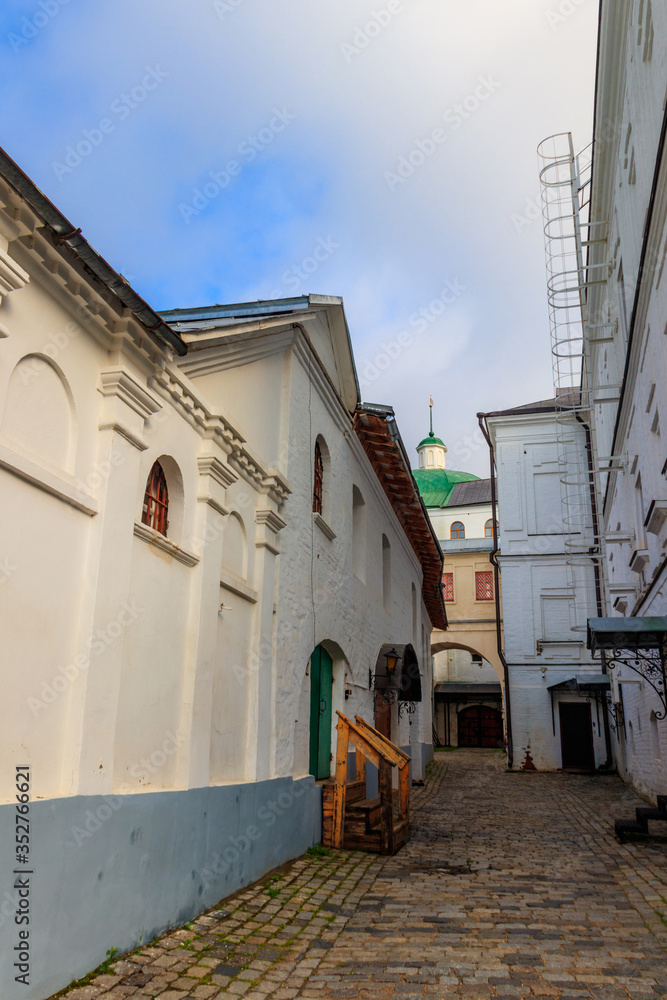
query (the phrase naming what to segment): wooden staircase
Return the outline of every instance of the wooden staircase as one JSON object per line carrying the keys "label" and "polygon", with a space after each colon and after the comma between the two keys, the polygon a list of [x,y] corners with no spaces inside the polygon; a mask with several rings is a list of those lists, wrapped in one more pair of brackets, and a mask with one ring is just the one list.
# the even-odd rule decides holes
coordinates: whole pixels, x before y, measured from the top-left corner
{"label": "wooden staircase", "polygon": [[[329,847],[371,851],[389,855],[394,855],[409,838],[409,763],[411,758],[359,716],[355,716],[355,723],[338,711],[339,715],[335,778],[323,784],[323,844]],[[368,759],[378,768],[379,798],[366,799],[366,763]],[[355,780],[347,781],[348,750],[351,743],[356,751]],[[398,768],[398,795],[395,801],[392,776],[394,768]]]}
{"label": "wooden staircase", "polygon": [[[636,820],[630,820],[619,819],[615,821],[615,832],[621,841],[632,840],[650,840],[653,836],[655,840],[665,841],[665,837],[652,834],[649,828],[649,822],[654,821],[667,822],[667,795],[657,795],[657,808],[645,807],[636,808]],[[664,833],[667,834],[667,828]]]}

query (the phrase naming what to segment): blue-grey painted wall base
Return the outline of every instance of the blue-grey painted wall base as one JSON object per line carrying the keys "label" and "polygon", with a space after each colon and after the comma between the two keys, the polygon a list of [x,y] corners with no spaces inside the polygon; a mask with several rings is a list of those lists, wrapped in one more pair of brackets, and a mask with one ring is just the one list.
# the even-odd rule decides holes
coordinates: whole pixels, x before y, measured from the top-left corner
{"label": "blue-grey painted wall base", "polygon": [[19,930],[14,921],[17,899],[13,871],[17,867],[14,856],[15,804],[0,805],[0,977],[2,1000],[42,1000],[98,966],[112,946],[123,952],[195,917],[202,911],[321,841],[321,791],[309,777],[300,779],[282,778],[262,782],[120,796],[83,796],[31,802],[30,950],[31,962],[30,986],[15,982],[14,964]]}

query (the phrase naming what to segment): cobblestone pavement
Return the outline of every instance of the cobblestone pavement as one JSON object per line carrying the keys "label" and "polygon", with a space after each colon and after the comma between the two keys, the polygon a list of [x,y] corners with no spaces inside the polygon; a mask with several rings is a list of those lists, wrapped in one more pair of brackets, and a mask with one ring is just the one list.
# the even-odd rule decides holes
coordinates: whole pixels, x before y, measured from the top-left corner
{"label": "cobblestone pavement", "polygon": [[207,1000],[230,995],[252,1000],[302,998],[326,1000],[468,997],[595,998],[606,1000],[667,996],[667,927],[661,916],[667,909],[667,846],[622,845],[613,837],[613,818],[631,815],[639,799],[615,777],[505,772],[503,756],[496,751],[460,751],[438,754],[425,788],[412,789],[413,837],[394,859],[346,851],[307,855],[182,928],[114,964],[113,972],[67,994],[68,1000],[123,999]]}

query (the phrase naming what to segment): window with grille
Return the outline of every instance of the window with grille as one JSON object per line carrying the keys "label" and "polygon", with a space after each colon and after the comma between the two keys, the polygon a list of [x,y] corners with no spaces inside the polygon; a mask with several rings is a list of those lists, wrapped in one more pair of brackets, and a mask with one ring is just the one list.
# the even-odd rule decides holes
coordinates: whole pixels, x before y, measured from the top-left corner
{"label": "window with grille", "polygon": [[454,574],[450,572],[451,573],[443,573],[442,578],[442,585],[443,597],[445,602],[454,602]]}
{"label": "window with grille", "polygon": [[159,462],[155,462],[151,470],[146,487],[142,512],[142,522],[157,531],[166,536],[168,523],[168,491],[166,479],[162,468]]}
{"label": "window with grille", "polygon": [[476,595],[476,600],[480,601],[487,600],[492,600],[494,596],[493,591],[493,571],[480,571],[475,573]]}
{"label": "window with grille", "polygon": [[323,460],[319,441],[315,443],[314,463],[314,480],[313,503],[313,511],[322,515],[323,481]]}
{"label": "window with grille", "polygon": [[463,522],[457,521],[452,524],[450,530],[450,539],[465,539],[465,528]]}

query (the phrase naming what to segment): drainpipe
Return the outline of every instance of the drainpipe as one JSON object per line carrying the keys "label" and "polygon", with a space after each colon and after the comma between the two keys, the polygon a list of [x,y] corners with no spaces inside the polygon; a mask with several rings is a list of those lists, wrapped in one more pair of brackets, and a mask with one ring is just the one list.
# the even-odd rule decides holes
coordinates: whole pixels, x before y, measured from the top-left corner
{"label": "drainpipe", "polygon": [[494,568],[494,586],[497,650],[503,669],[505,697],[507,751],[508,770],[513,768],[513,748],[510,687],[508,666],[503,649],[501,629],[500,584],[500,570],[497,558],[497,554],[499,550],[498,541],[495,452],[486,426],[484,413],[477,413],[478,422],[482,433],[489,447],[491,487],[493,548],[489,558]]}
{"label": "drainpipe", "polygon": [[[580,415],[575,409],[575,416],[577,420],[583,427],[585,434],[588,471],[589,475],[589,488],[594,537],[598,548],[598,557],[595,556],[595,545],[590,551],[593,561],[595,585],[597,614],[600,618],[604,616],[603,600],[599,556],[601,554],[598,510],[594,476],[595,476],[590,425]],[[605,742],[606,760],[603,766],[606,771],[612,768],[612,751],[607,699],[605,695],[603,707],[603,715]],[[603,656],[602,663],[602,673],[607,673],[606,664]]]}

